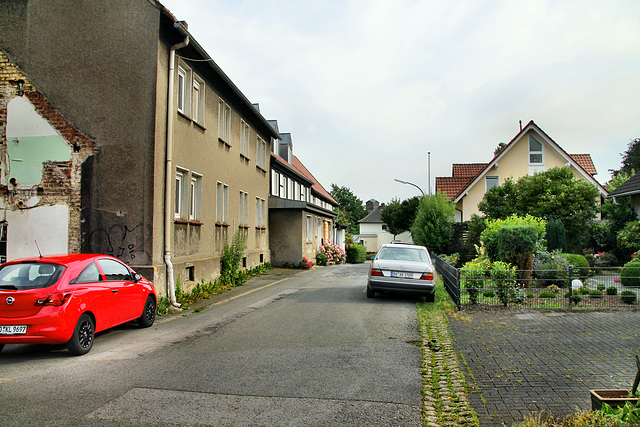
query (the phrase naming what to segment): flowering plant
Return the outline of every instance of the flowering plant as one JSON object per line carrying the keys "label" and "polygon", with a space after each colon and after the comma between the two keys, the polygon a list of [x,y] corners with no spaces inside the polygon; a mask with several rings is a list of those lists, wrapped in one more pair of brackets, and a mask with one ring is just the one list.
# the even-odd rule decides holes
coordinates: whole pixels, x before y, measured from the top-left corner
{"label": "flowering plant", "polygon": [[309,269],[313,267],[314,263],[305,257],[304,256],[301,265],[302,263],[302,268],[305,269]]}
{"label": "flowering plant", "polygon": [[318,252],[316,256],[317,263],[320,265],[326,265],[330,262],[338,263],[342,263],[346,261],[346,254],[344,250],[338,246],[328,241],[321,245]]}

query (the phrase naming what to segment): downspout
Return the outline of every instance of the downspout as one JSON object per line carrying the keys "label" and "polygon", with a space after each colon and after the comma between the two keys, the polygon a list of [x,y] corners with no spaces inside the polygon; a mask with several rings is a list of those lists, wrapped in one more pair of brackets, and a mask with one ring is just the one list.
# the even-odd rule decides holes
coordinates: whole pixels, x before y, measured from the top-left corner
{"label": "downspout", "polygon": [[176,22],[174,25],[185,37],[183,41],[171,46],[169,54],[168,87],[168,92],[166,134],[166,143],[165,154],[166,160],[165,183],[165,198],[164,203],[165,207],[164,236],[165,247],[164,254],[164,261],[166,265],[166,276],[168,287],[168,295],[171,305],[178,308],[182,305],[176,301],[173,265],[171,261],[171,237],[173,214],[172,205],[173,169],[172,164],[173,142],[173,125],[175,113],[175,108],[174,104],[175,100],[174,91],[175,51],[188,45],[189,41],[189,36],[182,25]]}

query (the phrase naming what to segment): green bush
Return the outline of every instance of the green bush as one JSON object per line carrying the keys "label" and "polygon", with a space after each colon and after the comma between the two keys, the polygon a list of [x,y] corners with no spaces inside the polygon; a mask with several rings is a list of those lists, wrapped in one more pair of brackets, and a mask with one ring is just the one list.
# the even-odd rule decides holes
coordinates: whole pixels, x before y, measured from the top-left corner
{"label": "green bush", "polygon": [[557,219],[555,220],[549,220],[546,225],[547,248],[551,251],[556,250],[564,251],[566,248],[566,235],[565,228],[561,220]]}
{"label": "green bush", "polygon": [[609,287],[607,288],[606,289],[606,294],[609,295],[617,295],[617,288],[615,287]]}
{"label": "green bush", "polygon": [[484,288],[487,277],[487,272],[490,268],[491,264],[489,260],[485,258],[477,258],[468,262],[461,268],[462,278],[462,287],[467,290],[471,304],[477,304],[478,298],[483,288]]}
{"label": "green bush", "polygon": [[589,296],[593,298],[600,298],[603,296],[603,292],[600,290],[594,289],[589,291]]}
{"label": "green bush", "polygon": [[560,255],[566,260],[566,261],[570,266],[574,268],[574,276],[575,274],[575,269],[578,269],[580,278],[584,279],[589,276],[590,267],[588,262],[586,258],[582,255],[576,254],[570,254],[564,253]]}
{"label": "green bush", "polygon": [[536,297],[535,296],[533,293],[529,292],[527,293],[526,294],[526,298],[530,298],[529,299]]}
{"label": "green bush", "polygon": [[590,291],[589,290],[587,287],[583,286],[579,288],[578,288],[575,293],[579,295],[588,295]]}
{"label": "green bush", "polygon": [[629,290],[623,290],[620,294],[621,301],[626,304],[632,304],[636,302],[637,296],[636,292]]}
{"label": "green bush", "polygon": [[571,302],[572,302],[576,305],[578,305],[583,299],[583,297],[579,295],[572,295],[571,298]]}
{"label": "green bush", "polygon": [[348,263],[355,264],[364,263],[366,259],[366,255],[367,255],[365,246],[357,244],[353,244],[346,247],[346,262]]}
{"label": "green bush", "polygon": [[516,272],[515,267],[513,267],[508,263],[497,261],[493,263],[490,272],[490,277],[497,291],[497,296],[505,308],[511,299],[515,297],[515,284]]}
{"label": "green bush", "polygon": [[483,294],[483,296],[487,298],[491,298],[495,297],[495,292],[492,290],[486,290]]}
{"label": "green bush", "polygon": [[624,265],[620,271],[620,275],[621,281],[624,286],[640,286],[640,261],[633,260]]}
{"label": "green bush", "polygon": [[556,298],[556,293],[550,290],[543,290],[542,292],[541,290],[539,297],[542,298]]}
{"label": "green bush", "polygon": [[605,284],[601,283],[598,283],[596,286],[597,289],[601,291],[604,291],[605,289]]}
{"label": "green bush", "polygon": [[491,245],[487,247],[490,259],[500,261],[514,265],[518,270],[531,270],[532,266],[533,253],[538,239],[538,234],[535,226],[517,225],[511,226],[504,226],[497,231]]}
{"label": "green bush", "polygon": [[546,286],[550,284],[556,284],[562,287],[567,286],[569,277],[568,276],[568,269],[569,265],[567,262],[559,252],[552,252],[538,251],[533,263],[534,277],[539,280],[539,286]]}

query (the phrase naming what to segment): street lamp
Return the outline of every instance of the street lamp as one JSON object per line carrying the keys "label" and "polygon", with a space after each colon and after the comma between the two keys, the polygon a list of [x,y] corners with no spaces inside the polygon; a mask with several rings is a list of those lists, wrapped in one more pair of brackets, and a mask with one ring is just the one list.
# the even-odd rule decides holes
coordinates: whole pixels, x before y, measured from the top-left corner
{"label": "street lamp", "polygon": [[422,196],[426,195],[425,194],[423,190],[417,185],[413,183],[410,182],[397,179],[394,179],[394,181],[404,184],[406,184],[411,185],[415,187],[421,192]]}

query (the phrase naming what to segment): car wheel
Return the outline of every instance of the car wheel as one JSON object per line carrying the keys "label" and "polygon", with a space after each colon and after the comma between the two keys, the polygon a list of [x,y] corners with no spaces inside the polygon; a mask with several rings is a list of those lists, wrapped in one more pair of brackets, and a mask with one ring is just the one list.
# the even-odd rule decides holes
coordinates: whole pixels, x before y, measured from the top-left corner
{"label": "car wheel", "polygon": [[368,286],[367,286],[366,290],[366,294],[367,298],[375,298],[375,291]]}
{"label": "car wheel", "polygon": [[140,327],[145,328],[152,326],[155,320],[156,310],[156,304],[155,300],[153,296],[149,295],[146,300],[143,312],[141,316],[137,320],[137,322]]}
{"label": "car wheel", "polygon": [[67,344],[68,350],[72,355],[82,355],[88,353],[92,347],[94,339],[95,329],[95,325],[93,319],[87,313],[81,315],[74,330],[72,337]]}
{"label": "car wheel", "polygon": [[435,300],[435,292],[428,294],[426,294],[426,302],[434,302]]}

